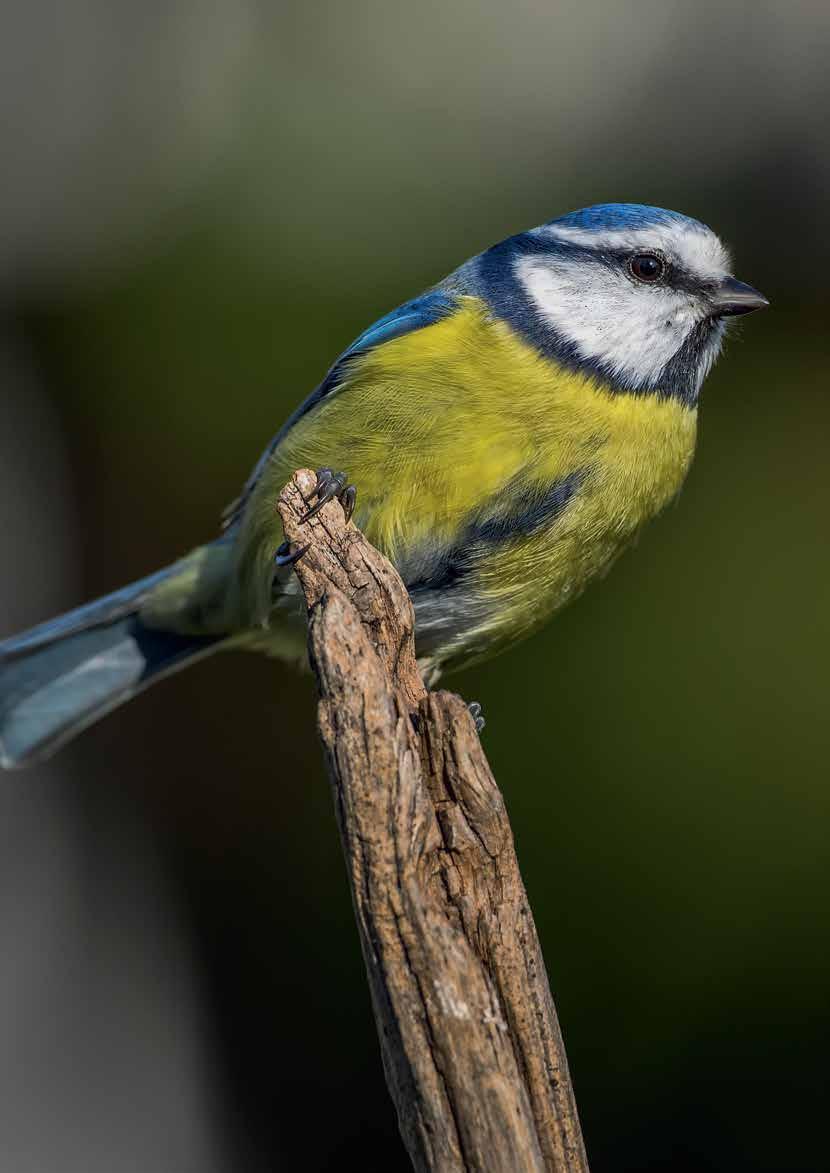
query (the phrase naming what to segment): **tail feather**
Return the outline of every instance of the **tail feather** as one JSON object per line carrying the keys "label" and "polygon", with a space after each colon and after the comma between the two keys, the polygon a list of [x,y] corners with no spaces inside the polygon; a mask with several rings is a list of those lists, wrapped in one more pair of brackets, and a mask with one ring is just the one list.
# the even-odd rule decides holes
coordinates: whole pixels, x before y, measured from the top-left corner
{"label": "tail feather", "polygon": [[133,615],[155,588],[172,577],[178,568],[178,564],[174,564],[118,590],[32,628],[0,643],[0,664],[13,657],[27,655],[36,649],[62,640],[69,636],[99,626],[107,625],[120,618]]}
{"label": "tail feather", "polygon": [[216,649],[224,637],[182,635],[147,627],[134,611],[150,587],[163,579],[163,572],[4,643],[0,643],[0,765],[8,768],[23,765],[48,755],[69,738],[146,687],[149,683]]}

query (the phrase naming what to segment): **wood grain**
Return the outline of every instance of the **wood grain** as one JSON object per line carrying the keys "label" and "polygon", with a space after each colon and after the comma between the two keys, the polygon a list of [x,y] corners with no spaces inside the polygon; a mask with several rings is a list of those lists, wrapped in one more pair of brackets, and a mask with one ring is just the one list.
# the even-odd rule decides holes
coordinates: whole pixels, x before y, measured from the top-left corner
{"label": "wood grain", "polygon": [[316,477],[302,469],[283,490],[278,505],[287,539],[309,549],[295,567],[309,610],[309,658],[319,685],[318,725],[325,750],[388,1087],[396,1106],[401,1134],[416,1171],[583,1173],[588,1168],[564,1049],[536,931],[519,870],[506,809],[464,701],[449,692],[426,692],[415,660],[413,606],[397,573],[332,501],[308,522],[301,522]]}

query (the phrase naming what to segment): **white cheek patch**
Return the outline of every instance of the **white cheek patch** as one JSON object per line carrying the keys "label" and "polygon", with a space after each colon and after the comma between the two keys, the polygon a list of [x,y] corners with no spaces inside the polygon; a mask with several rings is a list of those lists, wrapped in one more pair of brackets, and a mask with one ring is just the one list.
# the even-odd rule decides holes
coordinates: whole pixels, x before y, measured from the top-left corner
{"label": "white cheek patch", "polygon": [[601,264],[567,259],[549,254],[545,256],[521,256],[516,261],[516,275],[542,319],[574,346],[581,358],[599,363],[614,376],[639,389],[652,386],[701,317],[701,311],[693,296],[684,292],[658,287],[637,286],[624,275]]}

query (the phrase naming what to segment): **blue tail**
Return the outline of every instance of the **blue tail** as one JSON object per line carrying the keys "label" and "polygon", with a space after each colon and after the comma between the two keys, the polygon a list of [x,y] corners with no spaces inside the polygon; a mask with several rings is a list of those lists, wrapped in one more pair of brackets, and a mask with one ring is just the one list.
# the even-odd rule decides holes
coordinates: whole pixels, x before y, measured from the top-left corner
{"label": "blue tail", "polygon": [[136,612],[153,587],[175,572],[173,566],[106,597],[0,644],[0,765],[6,768],[23,765],[48,755],[75,734],[146,687],[156,679],[217,648],[222,637],[178,635],[144,625]]}

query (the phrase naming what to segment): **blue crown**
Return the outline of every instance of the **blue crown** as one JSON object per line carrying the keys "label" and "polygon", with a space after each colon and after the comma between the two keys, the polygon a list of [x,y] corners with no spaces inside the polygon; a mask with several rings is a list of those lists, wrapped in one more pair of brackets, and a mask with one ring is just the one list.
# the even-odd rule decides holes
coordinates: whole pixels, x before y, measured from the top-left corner
{"label": "blue crown", "polygon": [[666,225],[683,223],[699,225],[698,221],[674,211],[646,205],[627,203],[596,204],[549,221],[548,224],[598,231],[604,230],[639,229],[657,225]]}

